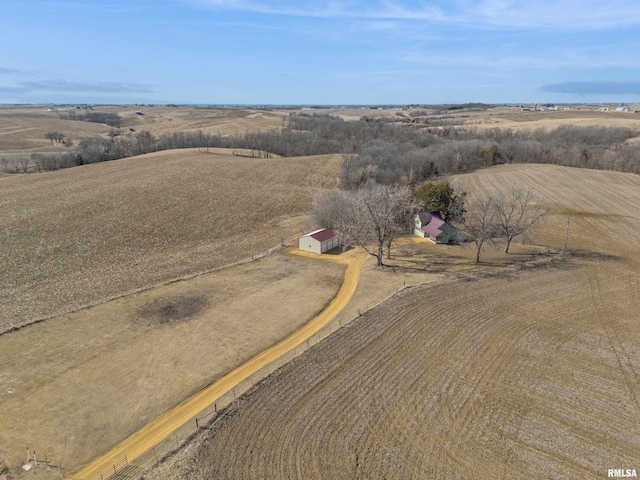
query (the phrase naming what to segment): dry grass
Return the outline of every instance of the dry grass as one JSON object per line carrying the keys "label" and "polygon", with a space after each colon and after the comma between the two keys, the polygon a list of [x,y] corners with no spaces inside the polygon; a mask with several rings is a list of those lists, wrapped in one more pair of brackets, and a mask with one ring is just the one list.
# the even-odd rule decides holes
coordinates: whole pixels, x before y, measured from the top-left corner
{"label": "dry grass", "polygon": [[[459,177],[457,181],[471,189],[486,190],[520,183],[532,186],[555,205],[557,214],[546,221],[540,239],[554,249],[563,246],[566,214],[571,214],[570,255],[547,263],[545,268],[503,270],[501,275],[474,274],[466,280],[446,281],[407,289],[378,306],[286,366],[237,403],[198,440],[144,478],[605,478],[607,468],[635,468],[640,444],[637,426],[640,416],[640,331],[637,327],[640,298],[640,197],[640,176],[545,166],[504,166]],[[496,270],[493,265],[485,265],[485,274]]]}
{"label": "dry grass", "polygon": [[44,137],[48,131],[60,131],[68,138],[73,140],[76,144],[80,139],[108,133],[110,127],[93,123],[63,120],[54,112],[47,112],[45,107],[39,108],[0,108],[0,158],[10,158],[8,154],[20,152],[36,153],[49,152],[59,152],[68,151],[65,147],[53,144]]}
{"label": "dry grass", "polygon": [[243,135],[248,132],[264,131],[281,128],[284,117],[288,116],[288,110],[225,108],[185,108],[163,107],[142,108],[145,116],[136,115],[134,108],[126,108],[113,110],[123,118],[123,122],[126,127],[132,127],[137,130],[146,130],[158,136],[179,131],[189,132],[202,131],[209,134],[217,134],[224,136]]}
{"label": "dry grass", "polygon": [[[26,444],[37,451],[42,461],[45,454],[56,465],[63,464],[67,474],[96,457],[218,378],[274,344],[305,323],[324,307],[337,292],[344,274],[344,265],[277,253],[265,258],[187,280],[171,283],[66,315],[0,336],[0,457],[8,462],[14,473],[19,472]],[[59,478],[60,470],[39,469],[40,478]],[[302,285],[305,290],[304,301],[294,301]]]}
{"label": "dry grass", "polygon": [[528,129],[533,130],[538,128],[551,129],[564,125],[570,125],[582,127],[613,127],[640,128],[640,115],[629,112],[605,112],[594,109],[586,109],[566,111],[538,112],[522,112],[517,109],[500,109],[498,110],[489,110],[485,114],[474,116],[463,121],[464,125],[479,128],[496,128],[518,130]]}
{"label": "dry grass", "polygon": [[[198,131],[225,136],[242,135],[248,132],[263,131],[281,127],[284,117],[288,115],[289,110],[208,108],[148,107],[142,109],[146,115],[136,115],[137,107],[96,107],[96,111],[101,111],[119,114],[123,119],[122,130],[126,132],[131,128],[137,131],[147,130],[157,136],[178,131]],[[112,127],[102,124],[61,119],[68,112],[48,112],[46,107],[31,107],[29,108],[0,108],[0,158],[11,158],[10,154],[24,153],[64,152],[69,150],[62,146],[53,144],[43,136],[51,131],[59,131],[76,144],[82,139],[95,136],[107,136]]]}
{"label": "dry grass", "polygon": [[299,233],[304,216],[316,192],[334,185],[339,165],[338,156],[308,157],[281,159],[245,159],[226,154],[208,154],[195,151],[171,151],[55,172],[2,179],[2,195],[0,199],[0,288],[3,292],[3,307],[0,313],[0,330],[26,324],[38,318],[55,315],[166,281],[229,264],[278,244],[283,234],[288,237]]}
{"label": "dry grass", "polygon": [[[266,381],[254,394],[232,408],[233,419],[216,425],[212,451],[196,441],[178,459],[181,469],[170,462],[154,474],[158,478],[277,478],[290,476],[346,478],[469,477],[538,477],[601,476],[606,468],[632,465],[640,440],[632,426],[638,422],[639,344],[637,329],[640,184],[637,176],[532,165],[500,167],[458,178],[468,191],[514,184],[531,185],[554,204],[557,214],[547,220],[539,240],[555,249],[563,245],[566,216],[571,218],[569,246],[574,252],[565,263],[547,262],[549,269],[519,270],[518,265],[539,258],[532,246],[513,248],[518,255],[503,256],[498,248],[485,251],[481,267],[471,265],[472,249],[419,244],[399,245],[388,269],[366,268],[353,301],[341,315],[347,321],[394,292],[399,286],[441,280],[438,284],[407,290],[376,308],[328,342]],[[333,185],[338,172],[338,157],[258,160],[180,150],[51,173],[3,178],[0,200],[0,287],[4,293],[0,330],[115,297],[119,299],[0,336],[0,456],[18,467],[26,444],[32,444],[72,468],[92,458],[206,384],[274,342],[308,319],[337,289],[341,271],[333,266],[277,256],[221,272],[123,297],[124,293],[217,267],[254,254],[297,232],[314,193]],[[152,108],[139,117],[132,108],[120,109],[126,125],[160,134],[177,130],[199,130],[226,135],[280,126],[283,111]],[[0,142],[14,135],[17,149],[46,149],[32,129],[18,132],[10,118]],[[301,297],[293,293],[312,282],[320,287]],[[210,462],[227,470],[216,472],[203,465]],[[484,276],[499,266],[503,276]],[[109,128],[80,122],[79,128]]]}

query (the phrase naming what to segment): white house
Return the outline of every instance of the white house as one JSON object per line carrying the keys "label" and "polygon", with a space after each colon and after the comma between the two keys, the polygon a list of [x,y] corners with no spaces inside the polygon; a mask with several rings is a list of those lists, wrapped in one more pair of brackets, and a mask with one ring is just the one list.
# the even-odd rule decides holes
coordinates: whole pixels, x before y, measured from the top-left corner
{"label": "white house", "polygon": [[459,230],[445,222],[440,216],[439,212],[421,212],[415,215],[415,224],[414,233],[423,238],[427,238],[433,242],[439,244],[450,244],[458,242],[462,238],[462,234]]}
{"label": "white house", "polygon": [[338,234],[332,229],[324,228],[326,229],[320,229],[306,234],[299,237],[299,249],[301,250],[319,254],[324,253],[338,246],[339,244]]}

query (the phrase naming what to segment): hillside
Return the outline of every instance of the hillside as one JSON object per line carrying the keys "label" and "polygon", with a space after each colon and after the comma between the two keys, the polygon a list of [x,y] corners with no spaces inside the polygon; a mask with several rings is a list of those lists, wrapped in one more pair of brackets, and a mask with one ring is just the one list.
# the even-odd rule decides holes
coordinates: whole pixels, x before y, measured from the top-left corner
{"label": "hillside", "polygon": [[83,114],[87,112],[104,112],[118,114],[122,119],[121,132],[128,133],[132,129],[136,131],[146,130],[157,136],[178,132],[195,132],[200,130],[204,132],[223,136],[242,135],[248,132],[262,131],[280,127],[288,111],[256,110],[251,109],[152,107],[144,108],[143,115],[138,115],[139,107],[97,107],[91,110],[69,108],[59,112],[51,111],[44,107],[0,108],[0,158],[7,157],[19,152],[33,153],[62,152],[70,150],[45,138],[46,132],[59,131],[76,146],[81,139],[98,136],[106,136],[114,128],[104,124],[65,119],[68,114]]}
{"label": "hillside", "polygon": [[282,235],[289,236],[297,234],[311,201],[320,190],[334,186],[339,166],[339,156],[309,157],[281,159],[251,159],[232,156],[225,152],[211,153],[183,150],[162,152],[116,161],[45,173],[3,178],[0,202],[0,288],[3,292],[3,308],[0,312],[0,331],[74,309],[152,285],[226,265],[260,252],[280,243]]}
{"label": "hillside", "polygon": [[274,374],[236,404],[186,448],[144,478],[275,478],[600,478],[613,466],[634,466],[640,446],[637,424],[640,419],[640,332],[638,328],[640,235],[640,176],[537,165],[498,167],[458,177],[455,181],[473,191],[520,184],[532,186],[554,206],[555,214],[545,222],[540,241],[553,249],[563,247],[566,219],[570,218],[569,253],[544,267],[515,270],[494,276],[491,263],[486,265],[486,275],[407,289],[363,315]]}

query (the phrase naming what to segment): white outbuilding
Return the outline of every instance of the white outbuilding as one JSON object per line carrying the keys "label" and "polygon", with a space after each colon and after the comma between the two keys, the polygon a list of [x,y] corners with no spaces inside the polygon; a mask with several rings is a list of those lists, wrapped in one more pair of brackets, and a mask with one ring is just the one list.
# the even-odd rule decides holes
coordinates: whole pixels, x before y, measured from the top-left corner
{"label": "white outbuilding", "polygon": [[306,234],[299,237],[299,249],[301,250],[319,254],[324,253],[338,246],[339,244],[338,233],[331,229],[326,228],[324,229],[320,229]]}

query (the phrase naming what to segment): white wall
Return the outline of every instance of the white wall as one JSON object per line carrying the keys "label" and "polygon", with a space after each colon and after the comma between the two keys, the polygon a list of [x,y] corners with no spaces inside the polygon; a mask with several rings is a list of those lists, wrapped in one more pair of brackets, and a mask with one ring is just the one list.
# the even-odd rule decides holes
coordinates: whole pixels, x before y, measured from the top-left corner
{"label": "white wall", "polygon": [[299,249],[301,250],[319,254],[322,253],[321,248],[321,243],[312,237],[308,236],[304,236],[299,238]]}

